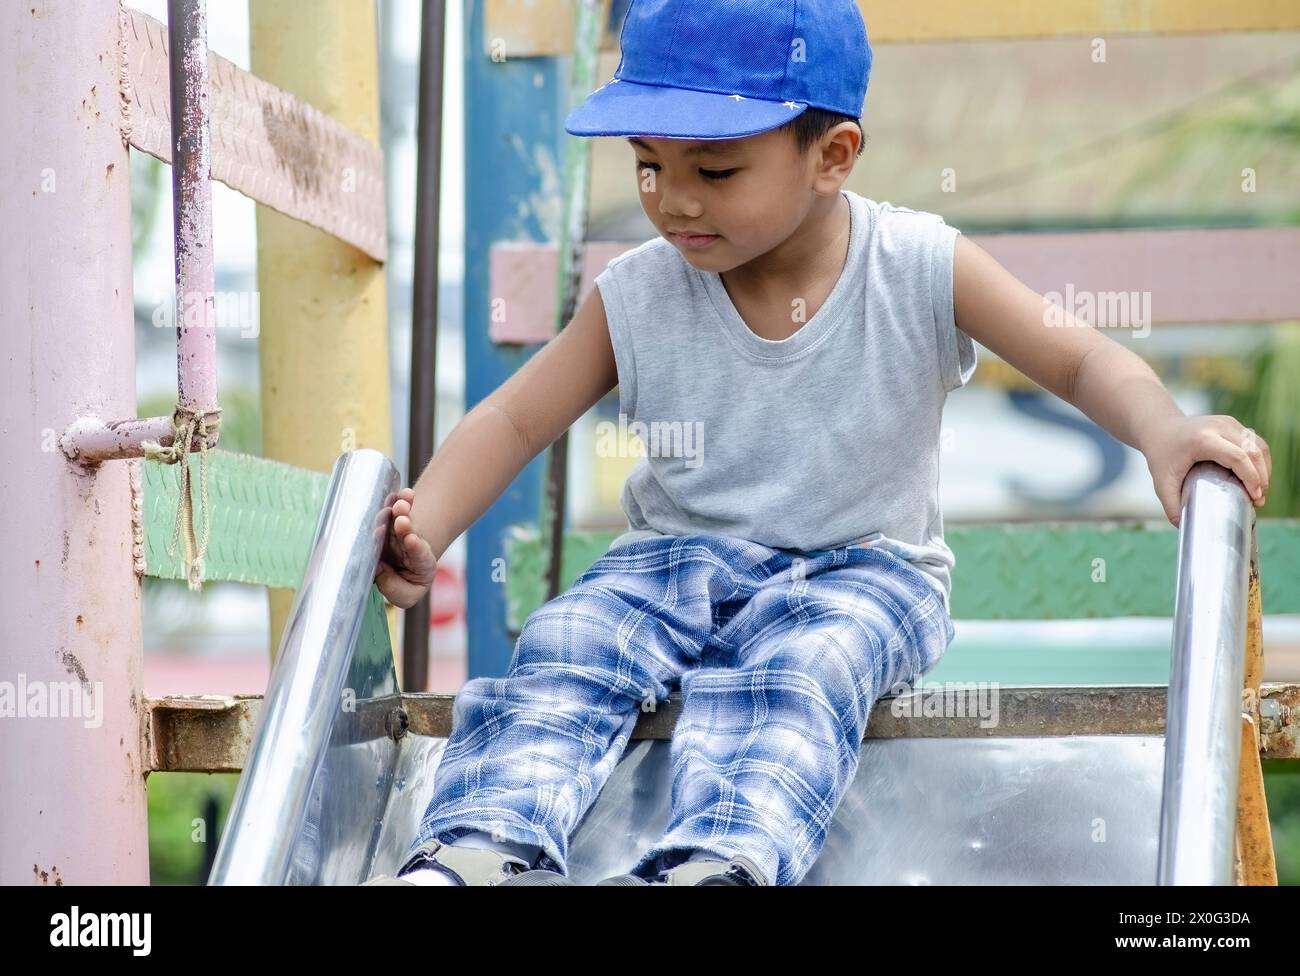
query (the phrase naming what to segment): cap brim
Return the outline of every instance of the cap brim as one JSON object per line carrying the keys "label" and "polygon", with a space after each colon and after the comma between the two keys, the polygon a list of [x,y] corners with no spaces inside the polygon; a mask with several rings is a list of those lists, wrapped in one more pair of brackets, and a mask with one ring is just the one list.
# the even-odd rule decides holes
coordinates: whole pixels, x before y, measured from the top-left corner
{"label": "cap brim", "polygon": [[808,103],[770,101],[720,93],[656,86],[614,79],[590,95],[567,116],[564,126],[567,133],[579,136],[625,136],[640,135],[665,138],[720,139],[743,137],[768,131],[786,123],[806,110]]}

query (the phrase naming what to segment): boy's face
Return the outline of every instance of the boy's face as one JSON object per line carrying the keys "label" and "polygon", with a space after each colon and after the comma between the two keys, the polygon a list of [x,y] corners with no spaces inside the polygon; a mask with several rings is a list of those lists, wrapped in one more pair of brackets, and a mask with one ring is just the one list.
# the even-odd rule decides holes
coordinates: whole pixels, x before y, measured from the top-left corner
{"label": "boy's face", "polygon": [[[642,207],[661,235],[674,244],[693,267],[716,272],[725,272],[769,251],[790,237],[806,218],[817,194],[836,192],[852,164],[852,154],[843,173],[816,144],[801,154],[791,131],[774,130],[734,140],[689,140],[642,136],[628,138],[636,157],[636,174]],[[692,239],[678,232],[708,236]]]}

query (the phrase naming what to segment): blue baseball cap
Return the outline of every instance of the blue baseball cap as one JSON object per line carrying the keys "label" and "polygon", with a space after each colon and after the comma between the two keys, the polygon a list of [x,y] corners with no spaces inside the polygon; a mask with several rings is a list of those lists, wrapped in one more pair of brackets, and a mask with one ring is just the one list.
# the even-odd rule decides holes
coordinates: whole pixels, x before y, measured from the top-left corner
{"label": "blue baseball cap", "polygon": [[563,128],[576,136],[644,136],[697,139],[731,139],[760,133],[783,125],[812,106],[858,119],[862,114],[872,59],[866,28],[855,0],[632,0],[620,34],[621,59],[613,77],[569,113]]}

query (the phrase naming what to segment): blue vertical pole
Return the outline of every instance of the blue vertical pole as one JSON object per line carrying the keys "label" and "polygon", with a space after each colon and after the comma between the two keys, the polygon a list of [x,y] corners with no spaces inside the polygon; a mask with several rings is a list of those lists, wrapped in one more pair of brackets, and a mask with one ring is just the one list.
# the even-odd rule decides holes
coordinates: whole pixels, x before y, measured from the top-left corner
{"label": "blue vertical pole", "polygon": [[[545,225],[531,202],[556,189],[544,186],[544,179],[562,171],[566,116],[567,58],[521,57],[492,62],[485,37],[484,3],[467,5],[464,87],[466,199],[464,305],[465,311],[466,411],[475,405],[513,374],[540,346],[497,345],[490,341],[489,251],[494,242],[511,240],[556,241],[560,227]],[[511,525],[537,524],[547,455],[544,451],[527,466],[491,508],[468,530],[466,567],[469,677],[504,674],[515,644],[506,627],[506,583],[496,566],[504,566],[506,533]],[[560,212],[557,199],[546,211],[557,216]]]}

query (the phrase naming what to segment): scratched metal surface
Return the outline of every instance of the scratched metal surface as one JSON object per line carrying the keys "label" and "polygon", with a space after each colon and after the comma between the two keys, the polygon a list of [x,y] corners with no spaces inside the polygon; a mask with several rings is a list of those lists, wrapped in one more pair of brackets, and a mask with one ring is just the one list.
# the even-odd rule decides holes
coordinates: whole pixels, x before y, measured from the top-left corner
{"label": "scratched metal surface", "polygon": [[[867,739],[857,774],[837,812],[822,855],[803,883],[807,885],[888,884],[1051,884],[1150,884],[1154,881],[1164,740],[1158,736],[1082,736],[1002,739]],[[572,839],[569,865],[571,877],[583,885],[626,870],[660,835],[668,820],[671,774],[669,742],[661,740],[634,740]],[[369,874],[391,873],[411,842],[428,801],[445,740],[411,735],[403,741],[388,805],[378,836]]]}

